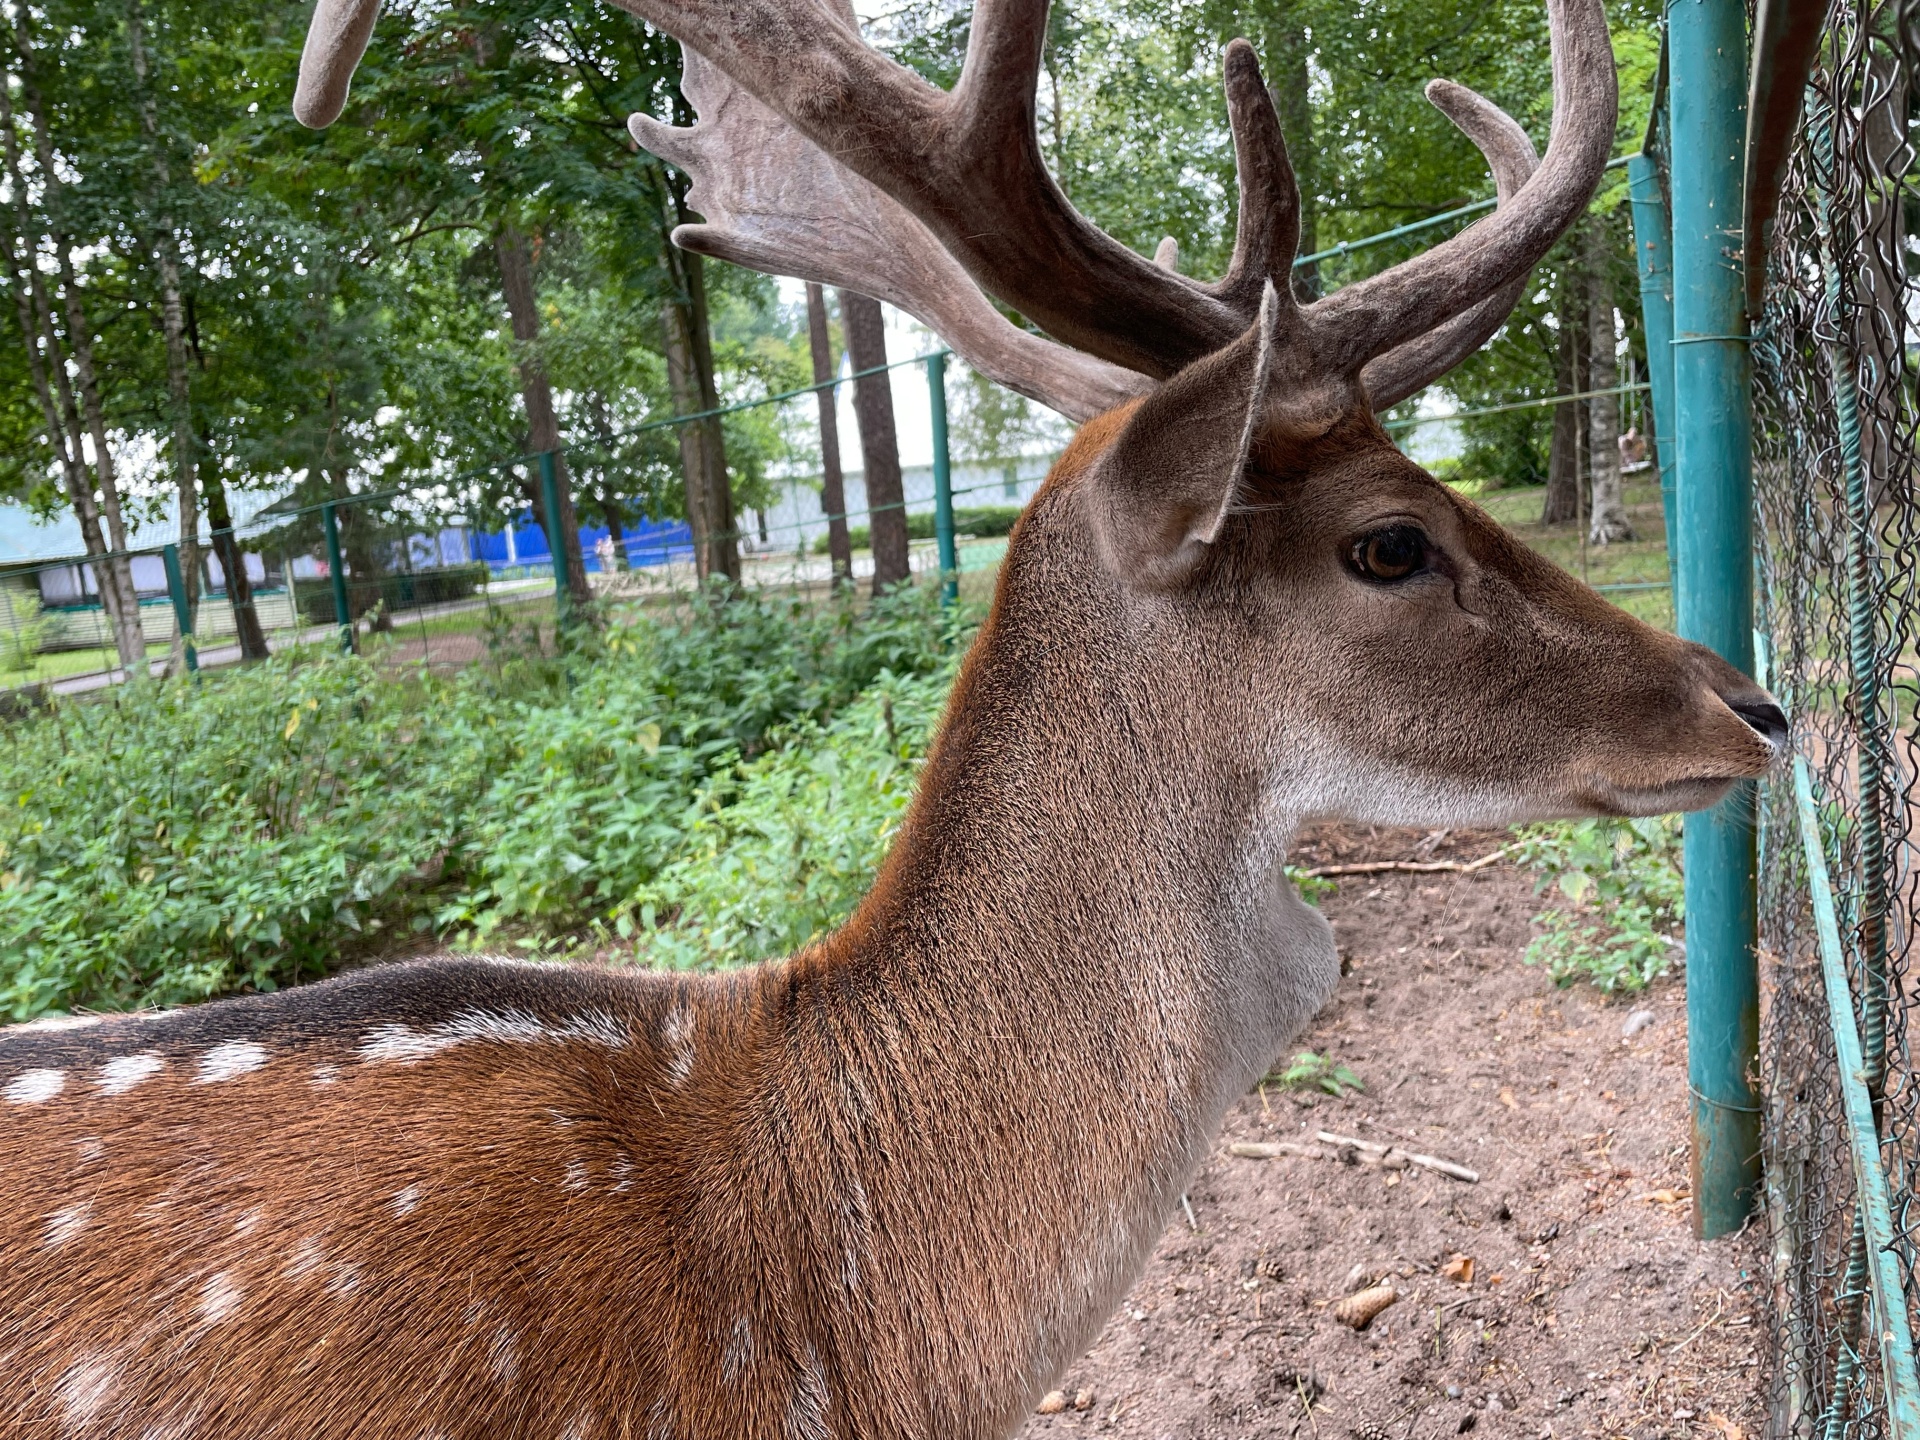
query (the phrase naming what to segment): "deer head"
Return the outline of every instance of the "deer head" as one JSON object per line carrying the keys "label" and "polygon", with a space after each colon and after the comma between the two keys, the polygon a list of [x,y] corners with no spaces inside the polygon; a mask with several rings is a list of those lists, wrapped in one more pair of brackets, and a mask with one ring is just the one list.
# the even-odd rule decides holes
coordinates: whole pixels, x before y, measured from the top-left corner
{"label": "deer head", "polygon": [[[1707,804],[1771,762],[1785,722],[1769,697],[1714,656],[1634,621],[1506,537],[1478,508],[1435,482],[1393,447],[1372,413],[1419,390],[1484,341],[1508,315],[1537,260],[1586,206],[1609,155],[1616,113],[1616,77],[1599,0],[1549,0],[1556,102],[1551,140],[1540,162],[1519,126],[1471,90],[1436,80],[1428,95],[1487,155],[1502,201],[1493,215],[1411,260],[1303,305],[1289,283],[1299,230],[1296,180],[1252,47],[1238,40],[1225,49],[1225,84],[1239,171],[1238,233],[1225,276],[1207,283],[1179,274],[1170,242],[1153,261],[1122,247],[1072,208],[1045,168],[1035,126],[1035,84],[1045,36],[1045,0],[977,0],[964,72],[947,94],[867,47],[849,10],[831,0],[622,0],[627,8],[682,40],[697,126],[681,131],[635,115],[634,137],[692,175],[705,223],[676,231],[676,243],[761,269],[873,292],[918,315],[986,373],[1078,420],[1111,416],[1085,434],[1026,530],[1063,526],[1089,565],[1167,651],[1272,680],[1272,712],[1293,715],[1288,745],[1323,751],[1325,791],[1301,804],[1372,819],[1488,821],[1562,813],[1644,813]],[[295,108],[312,124],[338,113],[372,0],[324,0],[315,20]],[[988,294],[1035,322],[1052,340],[1007,323]]]}

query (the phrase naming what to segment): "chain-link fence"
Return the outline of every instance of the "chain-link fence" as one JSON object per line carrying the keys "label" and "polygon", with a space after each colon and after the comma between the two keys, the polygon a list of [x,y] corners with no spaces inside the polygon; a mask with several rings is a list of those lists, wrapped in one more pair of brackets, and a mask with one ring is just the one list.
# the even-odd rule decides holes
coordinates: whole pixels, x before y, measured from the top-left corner
{"label": "chain-link fence", "polygon": [[1915,1167],[1920,1161],[1920,1102],[1909,1050],[1911,951],[1919,895],[1914,868],[1916,633],[1920,580],[1920,497],[1916,497],[1915,341],[1920,299],[1912,258],[1920,179],[1910,133],[1916,37],[1903,8],[1834,0],[1774,231],[1766,311],[1754,337],[1758,620],[1763,675],[1792,715],[1839,923],[1833,1014],[1814,909],[1824,881],[1808,862],[1792,784],[1770,783],[1761,800],[1762,1070],[1775,1358],[1770,1430],[1781,1437],[1895,1434],[1881,1347],[1888,1325],[1874,1322],[1869,1210],[1857,1191],[1837,1039],[1851,1010],[1889,1194],[1899,1305],[1914,1310]]}

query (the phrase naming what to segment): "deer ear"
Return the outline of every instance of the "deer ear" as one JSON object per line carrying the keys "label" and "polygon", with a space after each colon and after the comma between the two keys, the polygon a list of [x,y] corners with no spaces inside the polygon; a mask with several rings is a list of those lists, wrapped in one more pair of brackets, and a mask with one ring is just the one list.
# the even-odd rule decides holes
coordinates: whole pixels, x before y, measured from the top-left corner
{"label": "deer ear", "polygon": [[1240,492],[1254,438],[1267,413],[1278,325],[1285,307],[1269,279],[1255,323],[1232,343],[1182,369],[1140,403],[1098,462],[1093,489],[1097,525],[1103,550],[1116,572],[1149,589],[1179,584],[1195,569],[1218,538]]}

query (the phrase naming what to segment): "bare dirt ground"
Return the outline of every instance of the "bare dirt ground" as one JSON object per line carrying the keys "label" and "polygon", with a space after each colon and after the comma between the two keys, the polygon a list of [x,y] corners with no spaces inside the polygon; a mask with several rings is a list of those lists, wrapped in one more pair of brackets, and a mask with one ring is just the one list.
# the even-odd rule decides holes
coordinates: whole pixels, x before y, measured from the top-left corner
{"label": "bare dirt ground", "polygon": [[[1193,1220],[1176,1211],[1148,1270],[1097,1343],[1064,1380],[1065,1412],[1034,1417],[1028,1440],[1061,1440],[1080,1434],[1163,1440],[1277,1436],[1369,1440],[1574,1436],[1739,1440],[1758,1431],[1764,1388],[1757,1292],[1764,1273],[1756,1235],[1701,1244],[1693,1239],[1688,1199],[1684,990],[1674,978],[1630,999],[1610,1001],[1586,986],[1562,989],[1521,961],[1536,904],[1528,875],[1500,863],[1472,874],[1386,874],[1349,878],[1320,904],[1333,923],[1346,971],[1335,999],[1296,1044],[1353,1068],[1366,1092],[1314,1098],[1268,1085],[1238,1103],[1189,1194]],[[1233,1142],[1311,1142],[1319,1129],[1444,1158],[1478,1171],[1478,1183],[1330,1158],[1237,1158]],[[1413,856],[1420,834],[1326,829],[1307,839],[1297,865]],[[1339,1322],[1331,1309],[1362,1277],[1382,1277],[1400,1297],[1361,1332]],[[1454,834],[1432,853],[1465,861],[1499,848],[1504,836]]]}

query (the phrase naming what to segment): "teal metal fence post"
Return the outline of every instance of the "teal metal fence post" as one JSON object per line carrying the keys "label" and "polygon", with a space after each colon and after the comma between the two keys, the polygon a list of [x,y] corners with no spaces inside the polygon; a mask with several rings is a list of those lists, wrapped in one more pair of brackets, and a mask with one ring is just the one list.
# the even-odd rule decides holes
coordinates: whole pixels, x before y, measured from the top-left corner
{"label": "teal metal fence post", "polygon": [[1659,468],[1665,528],[1670,562],[1675,553],[1675,491],[1676,473],[1673,395],[1673,283],[1669,221],[1654,161],[1643,153],[1629,157],[1627,166],[1648,362],[1655,460]]}
{"label": "teal metal fence post", "polygon": [[945,384],[945,351],[935,351],[927,360],[932,446],[932,462],[935,506],[935,527],[939,567],[942,572],[942,602],[950,604],[957,600],[957,553],[953,507]]}
{"label": "teal metal fence post", "polygon": [[188,601],[177,544],[166,544],[162,550],[163,567],[169,595],[181,641],[185,667],[189,673],[197,672],[198,664],[193,635],[191,608]]}
{"label": "teal metal fence post", "polygon": [[340,540],[336,505],[330,502],[322,505],[321,510],[329,570],[330,583],[336,622],[343,651],[352,652],[355,647],[354,628],[350,609]]}
{"label": "teal metal fence post", "polygon": [[[1751,400],[1741,241],[1747,67],[1746,8],[1742,0],[1684,0],[1669,7],[1670,143],[1674,301],[1673,380],[1677,474],[1675,505],[1677,612],[1680,634],[1708,646],[1745,672],[1752,671]],[[1751,1212],[1759,1188],[1760,1110],[1748,1078],[1758,1051],[1754,794],[1745,783],[1717,809],[1687,816],[1684,848],[1694,1219],[1696,1233],[1705,1239],[1738,1229]]]}
{"label": "teal metal fence post", "polygon": [[542,451],[538,457],[543,513],[554,573],[556,613],[559,625],[564,628],[570,620],[570,598],[567,580],[567,562],[561,528],[557,467],[554,451]]}

